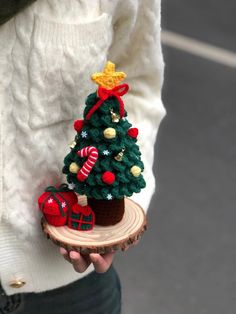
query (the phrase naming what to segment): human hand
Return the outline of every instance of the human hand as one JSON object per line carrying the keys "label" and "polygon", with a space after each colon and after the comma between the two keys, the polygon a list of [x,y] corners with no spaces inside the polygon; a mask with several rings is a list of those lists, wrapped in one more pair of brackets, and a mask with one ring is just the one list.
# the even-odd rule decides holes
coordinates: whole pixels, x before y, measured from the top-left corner
{"label": "human hand", "polygon": [[96,272],[99,273],[103,273],[107,271],[111,265],[112,264],[115,252],[112,252],[101,255],[100,254],[92,253],[87,255],[83,255],[75,251],[71,251],[69,252],[65,249],[61,247],[60,248],[60,254],[69,262],[73,265],[73,267],[77,272],[82,273],[89,267],[91,263],[93,264]]}

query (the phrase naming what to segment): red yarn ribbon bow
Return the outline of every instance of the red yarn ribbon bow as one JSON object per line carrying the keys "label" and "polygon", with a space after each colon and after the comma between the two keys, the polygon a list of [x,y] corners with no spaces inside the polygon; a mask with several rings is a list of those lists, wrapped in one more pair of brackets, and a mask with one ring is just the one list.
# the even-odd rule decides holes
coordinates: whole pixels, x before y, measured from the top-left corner
{"label": "red yarn ribbon bow", "polygon": [[112,89],[107,89],[103,87],[99,86],[98,91],[99,101],[91,108],[86,116],[86,120],[89,120],[94,112],[102,105],[102,103],[110,97],[114,96],[118,99],[120,106],[120,116],[121,118],[124,117],[124,104],[122,98],[121,100],[121,96],[122,96],[128,92],[129,88],[128,84],[122,84],[117,86]]}

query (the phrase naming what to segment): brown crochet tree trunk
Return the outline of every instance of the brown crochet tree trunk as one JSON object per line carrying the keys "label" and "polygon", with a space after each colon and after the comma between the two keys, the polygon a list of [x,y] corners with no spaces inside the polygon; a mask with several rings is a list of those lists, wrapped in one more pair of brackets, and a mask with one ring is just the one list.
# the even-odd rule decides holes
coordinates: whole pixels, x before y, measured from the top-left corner
{"label": "brown crochet tree trunk", "polygon": [[118,222],[122,220],[124,213],[124,198],[120,199],[108,200],[99,200],[92,198],[88,198],[88,205],[91,206],[91,207],[95,214],[95,224],[98,225],[105,226],[114,225],[118,223]]}

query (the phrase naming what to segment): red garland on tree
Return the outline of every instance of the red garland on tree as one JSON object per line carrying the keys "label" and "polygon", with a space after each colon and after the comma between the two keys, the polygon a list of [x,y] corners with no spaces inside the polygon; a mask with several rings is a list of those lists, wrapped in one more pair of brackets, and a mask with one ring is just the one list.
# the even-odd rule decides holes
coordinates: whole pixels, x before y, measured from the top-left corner
{"label": "red garland on tree", "polygon": [[91,109],[87,114],[86,116],[86,120],[89,120],[95,111],[102,105],[104,101],[113,96],[116,97],[119,102],[120,106],[120,118],[123,118],[124,116],[124,104],[122,98],[121,100],[121,96],[125,95],[128,92],[129,88],[128,84],[123,84],[116,86],[111,89],[107,89],[101,86],[99,86],[97,92],[99,99],[97,103]]}

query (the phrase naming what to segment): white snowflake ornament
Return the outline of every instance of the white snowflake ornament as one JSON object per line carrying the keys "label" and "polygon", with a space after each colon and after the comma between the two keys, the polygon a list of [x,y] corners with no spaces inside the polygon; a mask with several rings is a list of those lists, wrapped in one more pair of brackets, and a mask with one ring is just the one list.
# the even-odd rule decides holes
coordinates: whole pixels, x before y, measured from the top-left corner
{"label": "white snowflake ornament", "polygon": [[87,138],[88,134],[87,131],[82,131],[81,134],[82,139],[83,138]]}
{"label": "white snowflake ornament", "polygon": [[48,201],[49,204],[53,203],[53,199],[51,197]]}
{"label": "white snowflake ornament", "polygon": [[113,196],[112,198],[112,194],[107,194],[107,198],[108,200],[112,200]]}
{"label": "white snowflake ornament", "polygon": [[64,202],[63,201],[61,205],[63,209],[64,208],[66,207],[66,203]]}
{"label": "white snowflake ornament", "polygon": [[69,189],[73,190],[75,188],[75,184],[73,183],[69,183],[68,185]]}
{"label": "white snowflake ornament", "polygon": [[103,153],[103,155],[107,156],[111,153],[107,150],[104,150]]}

